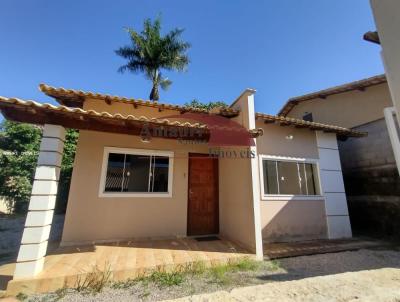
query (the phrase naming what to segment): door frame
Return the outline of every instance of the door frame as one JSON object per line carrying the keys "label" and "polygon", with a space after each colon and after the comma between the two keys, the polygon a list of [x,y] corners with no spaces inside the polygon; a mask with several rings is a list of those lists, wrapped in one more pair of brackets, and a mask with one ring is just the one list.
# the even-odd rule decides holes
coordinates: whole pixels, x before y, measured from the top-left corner
{"label": "door frame", "polygon": [[[187,201],[187,236],[200,236],[215,235],[219,234],[219,162],[218,157],[212,157],[207,153],[196,153],[188,152],[188,170]],[[216,174],[216,182],[217,194],[215,194],[216,198],[214,210],[216,217],[214,228],[214,232],[209,234],[199,235],[194,235],[190,234],[189,226],[191,222],[190,219],[190,178],[191,168],[191,164],[190,157],[206,157],[211,159],[215,161],[214,168],[214,174]]]}

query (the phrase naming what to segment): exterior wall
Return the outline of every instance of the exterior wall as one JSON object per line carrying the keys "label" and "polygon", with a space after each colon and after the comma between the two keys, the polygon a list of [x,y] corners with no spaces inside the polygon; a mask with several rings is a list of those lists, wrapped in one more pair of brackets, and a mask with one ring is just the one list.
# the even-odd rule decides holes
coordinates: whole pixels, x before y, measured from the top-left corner
{"label": "exterior wall", "polygon": [[350,138],[339,142],[340,155],[348,204],[348,209],[352,227],[357,235],[383,235],[396,236],[399,225],[397,218],[400,212],[400,183],[392,148],[384,118],[384,108],[392,106],[389,87],[386,83],[367,88],[365,91],[355,91],[329,96],[326,100],[317,99],[301,103],[290,112],[288,116],[301,117],[305,111],[313,113],[314,120],[324,123],[330,123],[363,131],[368,132],[368,136],[360,138]]}
{"label": "exterior wall", "polygon": [[[310,198],[310,200],[299,200],[295,199],[281,200],[263,200],[260,194],[261,214],[261,224],[263,240],[267,242],[286,241],[326,238],[327,234],[327,229],[325,211],[324,198],[317,200]],[[302,129],[291,127],[284,127],[273,124],[266,124],[258,120],[255,127],[264,129],[264,135],[257,139],[258,154],[315,159],[319,158],[315,132],[308,129]],[[287,135],[293,135],[293,140],[286,139]]]}
{"label": "exterior wall", "polygon": [[[109,241],[123,239],[153,237],[186,236],[187,218],[188,152],[208,153],[207,145],[185,145],[174,140],[160,139],[153,139],[148,143],[142,143],[139,137],[134,136],[87,131],[80,131],[73,172],[62,240],[62,244],[71,244],[104,240]],[[173,188],[171,198],[105,197],[99,197],[99,187],[103,153],[106,146],[126,148],[174,151]]]}
{"label": "exterior wall", "polygon": [[348,128],[351,128],[383,117],[383,109],[386,107],[391,107],[392,103],[389,88],[386,82],[385,83],[369,87],[364,91],[357,90],[333,95],[329,96],[325,99],[317,99],[301,102],[290,111],[288,116],[302,119],[305,112],[312,112],[314,121],[329,124],[337,125]]}
{"label": "exterior wall", "polygon": [[[220,182],[219,181],[220,194],[220,233],[225,236],[238,242],[255,251],[256,255],[259,260],[263,259],[262,239],[261,234],[260,218],[259,190],[257,156],[257,150],[256,146],[232,149],[239,151],[248,151],[254,153],[254,158],[243,158],[239,157],[233,158],[219,158]],[[233,119],[248,129],[254,129],[254,92],[246,90],[232,106],[241,108],[241,114]]]}
{"label": "exterior wall", "polygon": [[276,242],[295,241],[315,239],[322,239],[327,237],[327,232],[324,201],[323,200],[261,200],[262,233],[264,241],[269,242]]}
{"label": "exterior wall", "polygon": [[[314,130],[313,132],[308,129],[303,129],[287,126],[287,127],[274,124],[266,124],[261,121],[256,121],[256,128],[263,128],[264,134],[257,138],[257,147],[259,155],[260,154],[293,157],[300,157],[318,159],[318,152]],[[287,135],[293,135],[293,140],[286,139]]]}
{"label": "exterior wall", "polygon": [[[96,241],[110,241],[122,239],[179,236],[186,236],[187,228],[188,152],[209,153],[208,145],[202,144],[192,144],[184,145],[174,140],[152,139],[150,143],[142,143],[139,137],[133,136],[103,133],[91,131],[81,131],[79,138],[75,160],[62,243],[65,245]],[[174,151],[174,157],[172,198],[138,198],[128,197],[102,198],[98,196],[99,190],[101,169],[104,147],[112,147]],[[251,158],[241,159],[235,159],[219,158],[219,180],[220,192],[219,196],[220,230],[221,235],[237,242],[248,248],[256,251],[258,257],[262,260],[261,228],[255,226],[255,211],[259,210],[259,206],[254,206],[252,174],[258,175],[258,170],[252,173],[252,162]],[[117,103],[109,105],[102,100],[88,100],[85,103],[84,109],[91,109],[113,113],[121,112],[137,116],[160,117],[179,114],[179,112],[170,110],[158,111],[158,109],[142,107],[135,108],[129,104]],[[252,92],[247,91],[239,100],[236,105],[241,107],[242,112],[235,120],[247,128],[254,128],[254,108],[254,103]],[[256,235],[258,229],[260,233],[260,240],[257,244]]]}
{"label": "exterior wall", "polygon": [[345,185],[349,203],[349,210],[352,224],[354,231],[361,234],[366,233],[380,235],[398,236],[400,209],[400,178],[397,172],[396,164],[390,142],[388,133],[384,119],[380,119],[355,128],[355,129],[368,132],[368,136],[361,138],[349,138],[345,141],[339,142],[339,146],[344,174]]}

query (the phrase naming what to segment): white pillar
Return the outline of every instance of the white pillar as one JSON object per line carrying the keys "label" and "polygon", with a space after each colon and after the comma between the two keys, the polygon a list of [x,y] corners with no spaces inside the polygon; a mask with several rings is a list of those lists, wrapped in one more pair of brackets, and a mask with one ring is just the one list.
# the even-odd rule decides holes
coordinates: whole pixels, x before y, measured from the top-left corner
{"label": "white pillar", "polygon": [[38,160],[32,190],[28,211],[14,274],[14,279],[34,277],[42,271],[48,243],[54,211],[60,171],[65,137],[65,129],[60,126],[46,124],[43,129],[43,132]]}
{"label": "white pillar", "polygon": [[395,121],[397,115],[394,107],[389,107],[384,109],[384,113],[386,124],[388,131],[396,163],[398,171],[399,175],[400,173],[400,133],[398,132],[398,128]]}
{"label": "white pillar", "polygon": [[[257,146],[255,145],[254,146],[250,146],[250,150],[254,157],[250,158],[251,164],[252,191],[253,205],[254,224],[255,232],[256,256],[256,260],[263,260],[263,242],[262,238],[261,217],[260,191],[259,172],[259,166],[257,150]],[[248,129],[256,129],[255,120],[254,95],[255,91],[250,90],[249,96],[247,97]],[[256,144],[256,139],[254,139],[255,143]]]}
{"label": "white pillar", "polygon": [[320,179],[322,191],[325,201],[325,207],[328,230],[328,239],[343,238],[348,238],[352,236],[345,191],[343,178],[337,141],[336,134],[332,133],[325,133],[321,131],[316,131],[317,144],[319,155],[319,159]]}

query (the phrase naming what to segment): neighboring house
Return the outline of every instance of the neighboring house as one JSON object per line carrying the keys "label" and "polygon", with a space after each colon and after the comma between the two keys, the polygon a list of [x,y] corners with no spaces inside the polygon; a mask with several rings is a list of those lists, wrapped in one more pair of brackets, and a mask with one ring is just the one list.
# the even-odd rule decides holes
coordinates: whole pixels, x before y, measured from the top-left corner
{"label": "neighboring house", "polygon": [[396,167],[396,163],[384,115],[384,109],[393,106],[387,81],[384,74],[369,78],[345,84],[291,99],[280,109],[279,115],[297,118],[303,118],[323,123],[334,124],[360,131],[368,132],[368,136],[358,139],[349,138],[339,142],[339,147],[348,203],[353,230],[363,234],[398,235],[400,208],[400,178]]}
{"label": "neighboring house", "polygon": [[[207,111],[179,106],[40,85],[40,89],[61,104],[57,106],[10,98],[0,98],[0,108],[5,118],[16,121],[45,125],[28,214],[14,278],[32,277],[42,270],[53,212],[64,139],[64,127],[80,130],[61,245],[77,245],[94,242],[108,242],[141,238],[159,238],[197,236],[216,234],[241,245],[254,253],[261,260],[263,256],[263,241],[281,241],[307,239],[352,237],[336,138],[361,137],[366,133],[344,128],[254,112],[254,90],[247,89],[228,107]],[[238,139],[245,134],[247,145]]]}

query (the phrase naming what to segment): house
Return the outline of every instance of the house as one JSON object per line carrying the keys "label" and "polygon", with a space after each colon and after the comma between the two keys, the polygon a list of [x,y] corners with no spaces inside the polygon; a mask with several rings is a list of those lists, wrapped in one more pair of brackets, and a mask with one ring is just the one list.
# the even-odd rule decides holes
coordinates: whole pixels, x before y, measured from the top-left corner
{"label": "house", "polygon": [[390,136],[390,125],[395,124],[391,112],[385,116],[384,109],[393,106],[387,80],[385,75],[379,75],[373,77],[326,89],[290,99],[278,113],[282,116],[307,119],[323,123],[334,123],[340,126],[360,131],[368,132],[368,136],[357,139],[350,138],[339,142],[339,148],[352,226],[355,231],[365,234],[389,235],[394,236],[398,234],[400,209],[400,180]]}
{"label": "house", "polygon": [[66,127],[80,130],[61,245],[74,246],[96,242],[103,243],[137,239],[150,240],[217,235],[248,250],[258,259],[263,259],[263,242],[327,238],[341,238],[352,237],[343,182],[337,140],[349,137],[363,137],[366,133],[342,127],[254,112],[254,90],[248,88],[227,108],[218,108],[208,111],[174,105],[53,87],[41,84],[40,90],[57,101],[59,106],[11,98],[0,98],[0,108],[5,118],[15,121],[45,125],[26,223],[13,280],[25,280],[39,275],[45,262],[48,236],[51,226]]}

